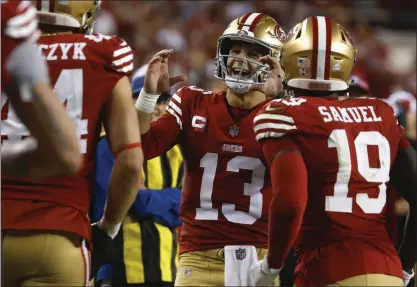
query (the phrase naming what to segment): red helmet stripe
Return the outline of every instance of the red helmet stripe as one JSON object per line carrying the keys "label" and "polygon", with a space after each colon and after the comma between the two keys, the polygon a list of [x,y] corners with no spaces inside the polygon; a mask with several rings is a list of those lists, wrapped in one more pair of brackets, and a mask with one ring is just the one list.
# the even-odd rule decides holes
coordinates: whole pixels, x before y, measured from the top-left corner
{"label": "red helmet stripe", "polygon": [[325,80],[329,80],[330,66],[330,60],[331,46],[332,26],[330,18],[326,17],[325,19],[326,29],[326,45],[325,64],[325,69],[324,78]]}
{"label": "red helmet stripe", "polygon": [[311,78],[314,79],[316,78],[317,74],[317,64],[318,44],[318,25],[316,16],[311,18],[312,22],[312,26],[313,32],[312,30],[313,42],[312,61],[311,74]]}
{"label": "red helmet stripe", "polygon": [[256,26],[260,20],[264,15],[262,13],[258,13],[260,14],[256,16],[251,23],[250,23],[246,25],[250,25],[249,27],[249,31],[252,32],[253,32]]}
{"label": "red helmet stripe", "polygon": [[330,19],[322,16],[318,16],[316,17],[312,17],[313,35],[313,55],[312,74],[311,78],[321,80],[328,80],[329,78],[330,67],[331,37],[331,23]]}
{"label": "red helmet stripe", "polygon": [[238,30],[241,30],[247,19],[252,13],[248,13],[243,16],[242,17],[240,23],[239,27],[238,25]]}

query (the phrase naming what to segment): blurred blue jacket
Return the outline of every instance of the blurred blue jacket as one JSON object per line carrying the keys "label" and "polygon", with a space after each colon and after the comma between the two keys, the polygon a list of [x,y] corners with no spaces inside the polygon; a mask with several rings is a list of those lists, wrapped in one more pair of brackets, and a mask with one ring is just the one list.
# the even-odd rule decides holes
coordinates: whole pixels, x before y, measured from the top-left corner
{"label": "blurred blue jacket", "polygon": [[[140,191],[131,209],[131,215],[137,218],[144,217],[152,217],[156,222],[171,227],[176,227],[181,225],[182,223],[179,217],[179,210],[181,198],[181,190],[177,188],[164,188],[160,190],[144,189]],[[96,164],[94,185],[92,211],[91,218],[92,222],[98,221],[102,217],[106,200],[110,176],[115,160],[110,148],[106,137],[102,137],[98,145],[96,159]]]}

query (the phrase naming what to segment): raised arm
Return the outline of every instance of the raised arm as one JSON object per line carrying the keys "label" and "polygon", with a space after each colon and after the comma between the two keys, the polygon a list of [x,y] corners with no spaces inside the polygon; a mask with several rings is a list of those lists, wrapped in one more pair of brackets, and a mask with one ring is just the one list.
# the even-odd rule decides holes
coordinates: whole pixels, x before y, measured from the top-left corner
{"label": "raised arm", "polygon": [[169,87],[177,83],[185,80],[185,76],[180,75],[180,76],[169,77],[168,68],[168,61],[169,57],[173,52],[173,50],[165,50],[160,51],[154,55],[148,64],[144,82],[144,86],[139,95],[136,105],[137,113],[140,125],[141,134],[145,134],[149,131],[153,112],[158,98],[162,92],[168,91]]}

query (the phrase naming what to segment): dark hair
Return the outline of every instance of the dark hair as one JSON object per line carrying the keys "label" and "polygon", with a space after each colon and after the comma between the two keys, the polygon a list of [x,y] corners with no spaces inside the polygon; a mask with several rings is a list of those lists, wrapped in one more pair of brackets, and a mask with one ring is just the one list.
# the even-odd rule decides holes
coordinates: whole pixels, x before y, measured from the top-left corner
{"label": "dark hair", "polygon": [[75,28],[62,26],[50,24],[39,23],[38,26],[40,31],[44,34],[49,34],[62,33],[69,32],[76,33],[80,33],[80,32],[79,28]]}
{"label": "dark hair", "polygon": [[351,85],[349,88],[349,92],[351,96],[353,96],[360,95],[360,96],[364,95],[368,95],[368,91],[367,91],[364,89],[358,86]]}
{"label": "dark hair", "polygon": [[165,102],[169,100],[171,97],[171,95],[167,92],[163,92],[159,97],[157,101],[157,103]]}
{"label": "dark hair", "polygon": [[290,88],[293,92],[295,96],[302,96],[321,97],[327,97],[335,95],[339,96],[343,96],[347,95],[348,91],[348,89],[340,91],[315,91],[303,89],[295,88]]}

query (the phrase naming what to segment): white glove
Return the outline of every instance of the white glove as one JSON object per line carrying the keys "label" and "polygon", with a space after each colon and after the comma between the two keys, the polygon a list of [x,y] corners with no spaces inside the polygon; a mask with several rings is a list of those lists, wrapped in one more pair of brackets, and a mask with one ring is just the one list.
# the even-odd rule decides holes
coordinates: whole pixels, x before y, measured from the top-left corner
{"label": "white glove", "polygon": [[275,280],[279,274],[279,272],[283,269],[275,269],[269,268],[267,261],[267,256],[265,256],[263,260],[260,260],[253,264],[252,265],[250,269],[250,273],[255,286],[273,286]]}
{"label": "white glove", "polygon": [[414,270],[413,269],[411,274],[410,274],[407,272],[403,270],[404,284],[405,287],[407,286],[412,278],[414,278],[415,272],[414,274]]}

